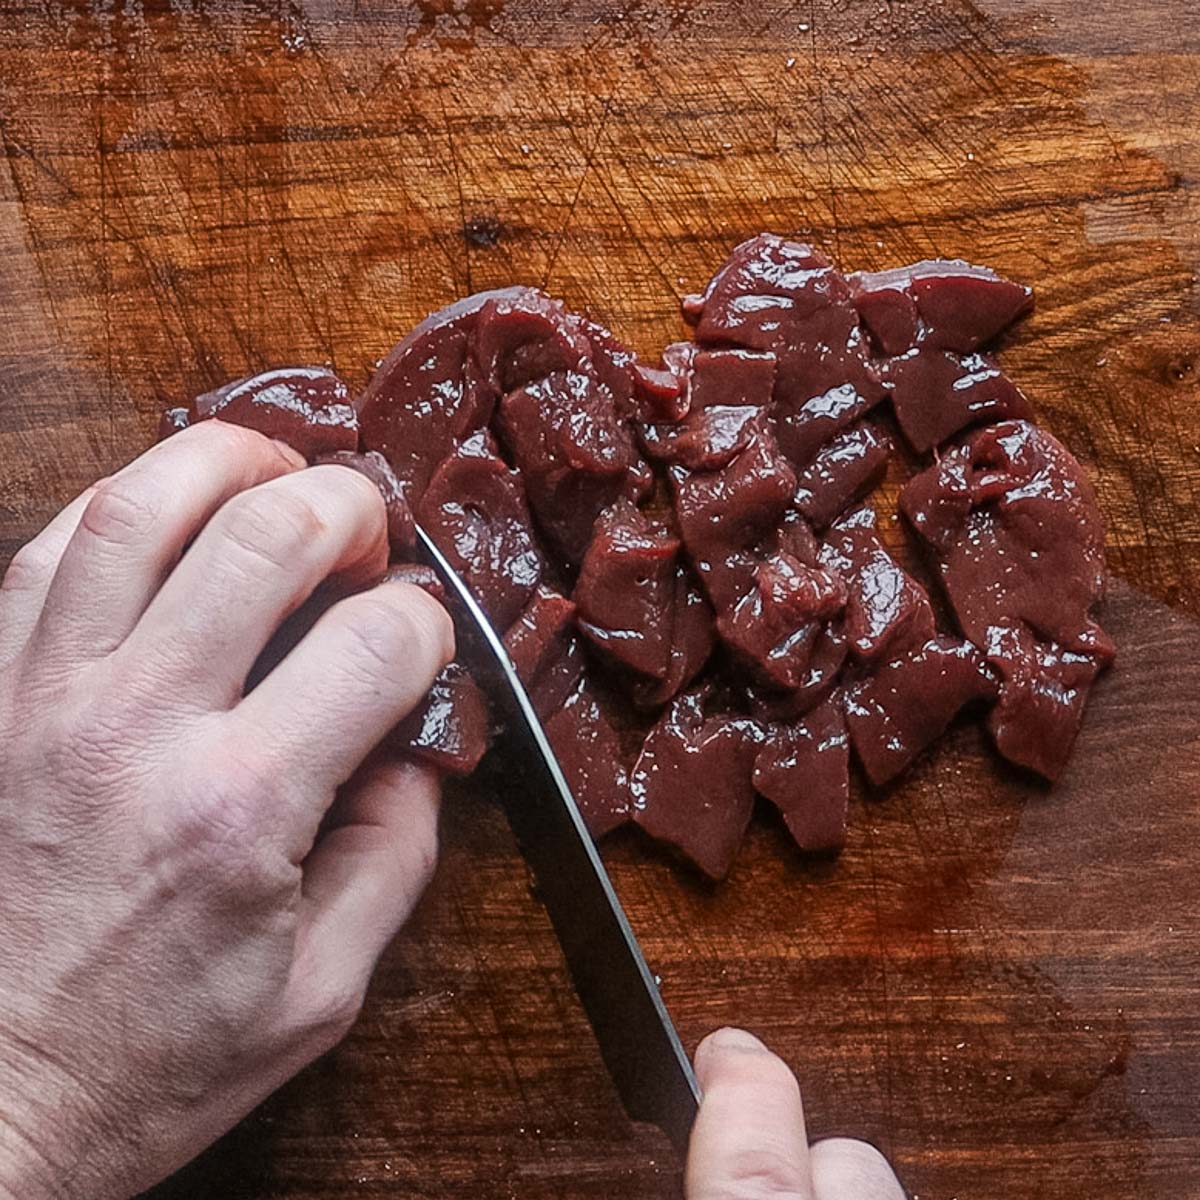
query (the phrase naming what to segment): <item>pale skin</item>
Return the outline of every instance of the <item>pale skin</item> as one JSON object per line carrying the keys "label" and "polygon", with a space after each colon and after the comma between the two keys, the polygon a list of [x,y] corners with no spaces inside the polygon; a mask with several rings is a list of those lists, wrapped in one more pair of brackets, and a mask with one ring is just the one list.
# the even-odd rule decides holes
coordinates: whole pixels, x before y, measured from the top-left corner
{"label": "pale skin", "polygon": [[[212,421],[176,435],[80,496],[19,552],[0,585],[0,1154],[0,1200],[117,1200],[149,1187],[194,1156],[300,1068],[337,1043],[354,1023],[376,960],[406,920],[433,871],[437,848],[438,780],[429,769],[371,755],[382,736],[418,702],[454,650],[453,629],[442,607],[416,587],[379,580],[387,562],[386,515],[374,486],[340,465],[308,468],[294,452],[253,432]],[[700,1043],[695,1064],[705,1094],[685,1170],[688,1200],[901,1200],[903,1192],[883,1158],[867,1144],[834,1138],[809,1147],[798,1086],[789,1069],[750,1034],[723,1029]],[[253,691],[245,694],[246,675],[275,631],[321,585],[341,596]]]}

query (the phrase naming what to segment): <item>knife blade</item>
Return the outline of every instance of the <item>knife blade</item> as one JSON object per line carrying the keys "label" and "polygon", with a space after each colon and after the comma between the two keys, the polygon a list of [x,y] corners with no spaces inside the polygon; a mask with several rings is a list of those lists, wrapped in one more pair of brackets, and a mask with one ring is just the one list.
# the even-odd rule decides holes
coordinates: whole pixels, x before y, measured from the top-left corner
{"label": "knife blade", "polygon": [[417,527],[418,545],[454,599],[459,658],[486,693],[502,728],[491,755],[504,767],[500,790],[505,813],[560,943],[574,986],[595,1033],[603,1059],[629,1117],[661,1127],[683,1159],[700,1098],[697,1080],[642,952],[531,703],[502,642],[469,589],[425,531]]}

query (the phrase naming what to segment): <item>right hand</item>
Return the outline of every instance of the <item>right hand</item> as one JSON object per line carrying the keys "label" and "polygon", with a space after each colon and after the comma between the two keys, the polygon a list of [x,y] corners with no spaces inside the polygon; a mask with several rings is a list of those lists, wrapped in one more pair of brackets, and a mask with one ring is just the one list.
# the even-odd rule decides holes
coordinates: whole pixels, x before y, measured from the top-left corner
{"label": "right hand", "polygon": [[703,1098],[690,1140],[685,1187],[687,1200],[904,1200],[904,1192],[885,1158],[872,1145],[851,1139],[831,1138],[808,1145],[800,1089],[787,1065],[750,1034],[738,1029],[720,1029],[705,1039],[696,1050],[695,1067]]}

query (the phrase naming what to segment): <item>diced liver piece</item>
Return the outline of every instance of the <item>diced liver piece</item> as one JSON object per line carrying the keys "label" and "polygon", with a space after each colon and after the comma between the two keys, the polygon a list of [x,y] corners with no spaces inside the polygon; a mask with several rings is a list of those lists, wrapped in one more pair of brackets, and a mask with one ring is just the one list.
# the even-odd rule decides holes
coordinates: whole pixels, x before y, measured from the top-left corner
{"label": "diced liver piece", "polygon": [[553,374],[590,368],[591,345],[579,323],[560,302],[535,289],[518,287],[492,294],[480,309],[472,335],[472,351],[475,362],[492,395],[503,395]]}
{"label": "diced liver piece", "polygon": [[847,689],[845,704],[848,727],[854,750],[871,782],[878,786],[894,778],[944,731],[958,711],[970,701],[995,696],[995,687],[978,648],[949,637],[934,637],[922,646],[875,667],[872,674]]}
{"label": "diced liver piece", "polygon": [[377,487],[386,503],[388,538],[393,555],[401,555],[413,549],[416,540],[414,519],[404,487],[396,476],[387,460],[376,451],[361,452],[344,450],[318,457],[314,462],[319,465],[329,463],[346,466],[365,476]]}
{"label": "diced liver piece", "polygon": [[851,654],[858,664],[871,664],[888,655],[921,646],[934,635],[934,612],[924,588],[897,563],[879,539],[874,510],[865,507],[839,520],[828,531],[821,552],[821,561],[844,576],[848,585],[843,627]]}
{"label": "diced liver piece", "polygon": [[356,450],[359,443],[358,418],[347,386],[326,367],[286,367],[250,376],[196,397],[188,408],[187,419],[191,425],[206,419],[219,419],[254,430],[284,442],[307,459],[342,450]]}
{"label": "diced liver piece", "polygon": [[673,604],[671,612],[670,656],[666,673],[661,681],[634,681],[632,691],[633,702],[642,707],[656,707],[667,703],[699,674],[708,659],[714,645],[714,615],[711,607],[685,567],[679,563],[675,571]]}
{"label": "diced liver piece", "polygon": [[717,626],[719,634],[745,668],[766,687],[790,692],[804,685],[818,640],[828,622],[842,611],[846,600],[846,586],[840,575],[825,568],[806,565],[787,553],[779,553],[763,561],[753,571],[753,585],[732,609],[718,616]]}
{"label": "diced liver piece", "polygon": [[609,391],[618,417],[624,420],[636,417],[641,402],[638,388],[639,366],[635,354],[619,342],[609,330],[593,321],[571,314],[572,322],[589,344],[592,362],[597,379]]}
{"label": "diced liver piece", "polygon": [[762,410],[747,406],[711,406],[706,408],[693,410],[680,422],[672,424],[653,424],[642,427],[642,443],[647,455],[655,460],[684,467],[690,470],[711,471],[725,467],[748,446],[762,422]]}
{"label": "diced liver piece", "polygon": [[1039,641],[1027,627],[997,625],[989,631],[988,660],[1001,677],[999,700],[989,715],[988,728],[1001,755],[1053,781],[1059,777],[1073,749],[1091,687],[1097,675],[1112,658],[1112,647],[1101,635],[1096,649],[1090,653],[1067,649],[1057,643]]}
{"label": "diced liver piece", "polygon": [[519,295],[523,288],[475,294],[443,309],[420,322],[382,361],[358,402],[362,449],[378,451],[389,461],[399,478],[411,487],[414,500],[420,496],[434,471],[453,451],[457,444],[488,423],[497,397],[474,360],[470,342],[481,310],[492,300]]}
{"label": "diced liver piece", "polygon": [[418,757],[451,774],[466,776],[473,772],[487,750],[490,730],[487,704],[476,684],[459,663],[450,663],[436,678],[429,693],[421,705],[398,725],[388,739],[389,748]]}
{"label": "diced liver piece", "polygon": [[711,879],[720,880],[728,873],[752,814],[754,794],[751,778],[759,738],[756,724],[726,715],[705,717],[703,693],[695,691],[679,695],[648,735],[633,770],[630,785],[634,821],[651,836],[671,846]]}
{"label": "diced liver piece", "polygon": [[795,507],[818,529],[822,529],[837,517],[853,502],[875,486],[883,476],[892,450],[891,441],[868,421],[842,431],[823,447],[808,466],[797,472],[797,488],[794,500]]}
{"label": "diced liver piece", "polygon": [[918,343],[927,350],[945,349],[967,354],[993,339],[1033,308],[1032,290],[1007,280],[988,269],[957,260],[929,260],[877,273],[858,273],[848,276],[848,283],[860,316],[881,350],[887,355],[900,355]]}
{"label": "diced liver piece", "polygon": [[1031,415],[1027,399],[1001,371],[993,359],[983,354],[960,355],[950,352],[915,348],[886,363],[883,376],[892,386],[891,399],[898,423],[908,442],[919,452],[928,451],[969,426],[1008,419],[1026,419]]}
{"label": "diced liver piece", "polygon": [[650,469],[637,451],[629,425],[618,417],[611,395],[592,374],[571,370],[550,375],[508,393],[499,405],[499,433],[524,481],[529,501],[544,533],[567,563],[578,564],[586,550],[597,516],[621,497],[637,499],[653,484]]}
{"label": "diced liver piece", "polygon": [[776,359],[773,414],[779,446],[795,466],[804,466],[837,431],[856,420],[885,397],[885,391],[868,356],[869,349],[847,283],[826,257],[804,244],[762,234],[737,246],[702,296],[685,299],[684,315],[695,323],[695,338],[700,345],[734,346],[772,354]]}
{"label": "diced liver piece", "polygon": [[1077,462],[1054,437],[1028,422],[1007,422],[977,430],[930,468],[910,481],[901,493],[901,506],[916,532],[933,547],[944,587],[964,634],[979,646],[986,646],[989,626],[1025,622],[1043,638],[1079,648],[1091,627],[1089,610],[1102,593],[1105,577],[1104,530],[1091,485]]}
{"label": "diced liver piece", "polygon": [[579,628],[607,656],[644,676],[665,679],[671,659],[676,566],[680,543],[661,522],[653,520],[628,501],[619,501],[598,520],[595,533],[585,555],[572,597],[578,609]]}
{"label": "diced liver piece", "polygon": [[473,434],[437,469],[417,509],[421,525],[472,590],[497,628],[506,629],[518,616],[541,579],[542,562],[519,477],[495,453],[486,431]]}
{"label": "diced liver piece", "polygon": [[688,380],[688,412],[714,407],[733,407],[746,406],[762,408],[771,403],[774,389],[777,361],[773,353],[730,348],[726,349],[698,350],[690,357]]}
{"label": "diced liver piece", "polygon": [[539,718],[544,721],[561,707],[579,683],[584,670],[583,654],[575,630],[575,604],[545,585],[539,585],[519,617],[504,634],[504,644]]}
{"label": "diced liver piece", "polygon": [[750,686],[747,690],[754,718],[763,721],[795,721],[810,711],[834,689],[844,668],[847,657],[847,644],[841,621],[835,621],[821,628],[814,642],[806,674],[798,687],[788,692]]}
{"label": "diced liver piece", "polygon": [[547,718],[543,727],[590,833],[597,840],[625,822],[629,816],[629,776],[623,761],[618,736],[586,681],[582,680],[558,710]]}
{"label": "diced liver piece", "polygon": [[748,588],[757,559],[752,550],[770,532],[790,506],[795,487],[795,474],[781,455],[769,424],[759,415],[750,442],[728,465],[717,471],[692,471],[676,466],[671,468],[677,523],[697,575],[718,612],[736,603]]}
{"label": "diced liver piece", "polygon": [[840,698],[830,698],[799,722],[769,726],[754,763],[753,788],[777,807],[798,848],[805,851],[833,851],[841,848],[845,839],[848,802],[849,742]]}

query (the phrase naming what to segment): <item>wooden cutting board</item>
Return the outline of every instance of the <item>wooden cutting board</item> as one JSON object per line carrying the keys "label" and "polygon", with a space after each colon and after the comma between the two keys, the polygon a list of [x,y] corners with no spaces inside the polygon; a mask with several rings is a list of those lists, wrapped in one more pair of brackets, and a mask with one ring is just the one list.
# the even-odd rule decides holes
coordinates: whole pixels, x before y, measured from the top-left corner
{"label": "wooden cutting board", "polygon": [[[963,726],[885,797],[855,799],[848,848],[836,863],[801,859],[769,818],[759,819],[729,881],[709,890],[629,837],[607,850],[616,881],[689,1048],[712,1027],[735,1021],[763,1035],[799,1072],[814,1134],[848,1133],[877,1141],[920,1199],[1200,1197],[1200,718],[1200,320],[1195,279],[1200,260],[1200,12],[1193,0],[869,0],[739,3],[734,0],[423,0],[415,4],[305,0],[105,0],[53,5],[8,0],[0,23],[0,562],[71,495],[148,444],[161,405],[270,364],[329,361],[353,383],[423,314],[470,290],[514,282],[543,285],[650,353],[682,332],[677,309],[740,238],[764,228],[813,239],[849,270],[944,254],[982,261],[1037,288],[1038,310],[1005,352],[1005,364],[1093,475],[1107,519],[1114,581],[1105,621],[1121,648],[1118,668],[1098,687],[1072,768],[1053,791],[999,767],[976,729]],[[418,916],[387,957],[355,1034],[158,1194],[162,1197],[660,1198],[679,1193],[666,1141],[624,1120],[503,823],[482,798],[447,804],[442,868]]]}

